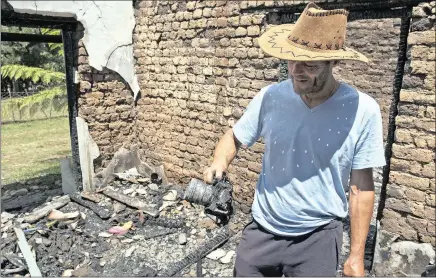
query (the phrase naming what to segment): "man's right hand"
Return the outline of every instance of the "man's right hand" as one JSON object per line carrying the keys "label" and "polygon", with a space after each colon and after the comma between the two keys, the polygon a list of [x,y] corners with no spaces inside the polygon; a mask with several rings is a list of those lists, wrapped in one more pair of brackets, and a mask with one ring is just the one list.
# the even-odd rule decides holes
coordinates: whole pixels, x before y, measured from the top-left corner
{"label": "man's right hand", "polygon": [[223,173],[228,169],[226,169],[227,167],[222,163],[214,162],[213,164],[204,171],[204,181],[209,184],[212,184],[214,179],[215,178],[219,180],[223,177]]}

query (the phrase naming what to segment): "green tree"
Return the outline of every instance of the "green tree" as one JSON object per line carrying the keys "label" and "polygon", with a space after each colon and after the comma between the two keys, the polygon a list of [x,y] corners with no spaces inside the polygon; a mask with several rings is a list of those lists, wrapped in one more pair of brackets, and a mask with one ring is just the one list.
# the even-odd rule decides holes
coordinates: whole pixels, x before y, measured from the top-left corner
{"label": "green tree", "polygon": [[[25,85],[37,86],[39,93],[30,96],[19,98],[13,98],[8,100],[2,104],[2,117],[6,118],[11,115],[15,121],[15,115],[17,111],[20,120],[26,113],[31,117],[39,110],[48,118],[53,110],[58,112],[67,108],[67,99],[65,87],[64,59],[63,46],[61,43],[36,43],[14,42],[2,42],[2,64],[1,71],[2,83],[8,83],[9,80],[15,87],[14,92]],[[6,32],[59,35],[61,30],[8,27],[2,26],[2,31]]]}

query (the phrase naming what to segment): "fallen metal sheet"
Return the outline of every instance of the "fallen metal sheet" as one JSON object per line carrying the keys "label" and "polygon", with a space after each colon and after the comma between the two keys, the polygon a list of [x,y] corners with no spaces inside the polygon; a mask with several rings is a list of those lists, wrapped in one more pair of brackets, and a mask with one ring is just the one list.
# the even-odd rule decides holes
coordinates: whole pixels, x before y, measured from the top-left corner
{"label": "fallen metal sheet", "polygon": [[39,209],[33,212],[29,215],[25,217],[24,216],[24,221],[30,223],[34,223],[40,219],[46,216],[54,209],[58,209],[64,206],[71,201],[68,195],[65,195],[53,201],[42,208]]}
{"label": "fallen metal sheet", "polygon": [[167,269],[162,271],[159,275],[161,277],[170,277],[175,275],[179,273],[184,269],[195,263],[203,258],[216,248],[221,245],[225,242],[232,236],[232,232],[226,227],[223,227],[217,234],[214,238],[202,245],[200,247],[178,262],[175,262],[172,266]]}
{"label": "fallen metal sheet", "polygon": [[71,200],[91,210],[102,219],[107,219],[111,217],[112,213],[109,209],[105,208],[102,207],[97,204],[87,200],[82,199],[82,197],[77,193],[72,193],[74,194],[70,194],[70,196]]}
{"label": "fallen metal sheet", "polygon": [[21,251],[26,261],[31,277],[42,277],[42,275],[38,266],[29,245],[28,245],[27,241],[23,232],[20,228],[14,228],[16,234],[18,239],[18,244]]}
{"label": "fallen metal sheet", "polygon": [[136,198],[128,196],[118,192],[109,189],[105,189],[102,193],[107,196],[115,200],[125,204],[128,206],[136,208],[154,217],[155,217],[159,215],[159,211],[155,208],[149,206],[142,201]]}

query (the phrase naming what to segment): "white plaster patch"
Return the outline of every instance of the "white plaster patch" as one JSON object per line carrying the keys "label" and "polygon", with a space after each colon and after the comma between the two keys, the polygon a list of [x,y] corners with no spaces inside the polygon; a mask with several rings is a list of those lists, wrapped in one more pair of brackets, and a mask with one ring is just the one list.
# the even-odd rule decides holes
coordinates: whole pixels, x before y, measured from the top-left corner
{"label": "white plaster patch", "polygon": [[89,56],[89,65],[100,71],[105,67],[115,71],[129,84],[136,100],[139,89],[139,84],[134,70],[133,45],[133,30],[135,26],[135,22],[133,6],[131,1],[9,1],[15,12],[21,13],[36,14],[48,16],[74,17],[84,26],[85,30],[83,41],[87,52]]}

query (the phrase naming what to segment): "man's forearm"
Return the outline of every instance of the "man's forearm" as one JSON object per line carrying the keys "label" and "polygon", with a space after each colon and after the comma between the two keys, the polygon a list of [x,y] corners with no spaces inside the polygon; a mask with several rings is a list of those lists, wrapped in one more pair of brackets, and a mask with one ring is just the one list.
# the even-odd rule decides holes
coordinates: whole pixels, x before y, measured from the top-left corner
{"label": "man's forearm", "polygon": [[229,129],[223,136],[220,140],[215,149],[213,161],[214,164],[218,164],[222,165],[226,170],[228,167],[235,157],[239,148],[240,144],[236,138],[234,136],[232,129]]}
{"label": "man's forearm", "polygon": [[368,233],[371,220],[373,214],[374,200],[375,195],[373,190],[363,191],[359,189],[356,185],[351,185],[350,195],[349,199],[350,209],[351,235],[351,246],[350,255],[353,256],[359,257],[363,259],[365,250],[365,244]]}

